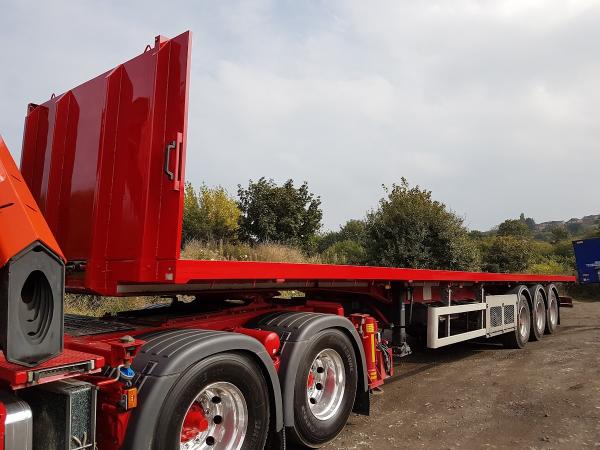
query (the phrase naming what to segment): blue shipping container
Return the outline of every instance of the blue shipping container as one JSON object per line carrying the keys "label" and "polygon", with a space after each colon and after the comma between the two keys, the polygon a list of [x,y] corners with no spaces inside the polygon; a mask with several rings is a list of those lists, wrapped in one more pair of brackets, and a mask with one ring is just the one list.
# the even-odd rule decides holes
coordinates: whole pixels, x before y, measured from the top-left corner
{"label": "blue shipping container", "polygon": [[600,283],[600,238],[593,238],[591,239],[573,241],[573,244],[577,267],[578,273],[578,279],[581,284],[595,283]]}

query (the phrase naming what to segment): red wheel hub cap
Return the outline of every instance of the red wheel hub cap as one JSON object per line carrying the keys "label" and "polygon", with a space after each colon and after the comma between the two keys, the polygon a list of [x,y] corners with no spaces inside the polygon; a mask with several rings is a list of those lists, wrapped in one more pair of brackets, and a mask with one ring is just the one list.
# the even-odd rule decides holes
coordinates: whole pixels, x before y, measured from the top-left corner
{"label": "red wheel hub cap", "polygon": [[202,406],[196,401],[190,408],[184,420],[181,435],[181,442],[187,442],[194,438],[199,434],[207,430],[208,428],[208,421],[204,413]]}

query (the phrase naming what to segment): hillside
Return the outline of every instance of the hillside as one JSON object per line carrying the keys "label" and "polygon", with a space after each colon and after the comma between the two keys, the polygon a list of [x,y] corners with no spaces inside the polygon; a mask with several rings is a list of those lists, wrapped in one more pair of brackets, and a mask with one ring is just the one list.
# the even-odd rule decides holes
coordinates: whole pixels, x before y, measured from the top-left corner
{"label": "hillside", "polygon": [[600,214],[583,216],[582,218],[573,218],[563,221],[551,221],[535,224],[535,231],[542,232],[550,230],[552,228],[559,226],[565,226],[571,234],[584,234],[596,228],[600,222]]}

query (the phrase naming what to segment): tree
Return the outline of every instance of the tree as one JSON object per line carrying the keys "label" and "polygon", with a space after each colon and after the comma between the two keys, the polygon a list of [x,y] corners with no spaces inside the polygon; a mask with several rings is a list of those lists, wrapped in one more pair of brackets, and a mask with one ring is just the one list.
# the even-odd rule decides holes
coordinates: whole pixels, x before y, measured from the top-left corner
{"label": "tree", "polygon": [[527,237],[531,236],[531,231],[524,219],[523,220],[508,219],[501,223],[498,228],[497,235],[502,236],[508,236]]}
{"label": "tree", "polygon": [[557,225],[555,226],[554,226],[549,230],[551,235],[551,242],[554,244],[559,242],[562,240],[568,239],[569,235],[569,233],[567,229],[564,225]]}
{"label": "tree", "polygon": [[200,188],[198,193],[200,228],[200,239],[207,241],[233,241],[237,239],[237,234],[241,212],[237,204],[236,200],[231,197],[223,187],[219,186],[210,188],[203,184]]}
{"label": "tree", "polygon": [[355,240],[348,240],[350,239],[336,242],[327,248],[322,254],[323,260],[328,263],[335,264],[348,264],[357,265],[364,264],[366,257],[366,253],[365,249],[361,243]]}
{"label": "tree", "polygon": [[320,198],[311,193],[306,182],[296,189],[291,178],[279,187],[272,179],[267,181],[264,177],[255,182],[251,180],[247,188],[238,185],[239,208],[242,212],[240,219],[240,230],[242,238],[253,243],[273,242],[304,247],[310,243],[321,226],[322,212],[320,208]]}
{"label": "tree", "polygon": [[536,223],[534,219],[530,217],[525,217],[525,213],[521,213],[519,219],[519,221],[524,222],[527,226],[532,232],[536,230]]}
{"label": "tree", "polygon": [[531,241],[522,237],[507,235],[509,236],[496,236],[492,238],[483,249],[484,270],[492,272],[522,272],[526,270],[533,258],[533,247]]}
{"label": "tree", "polygon": [[364,246],[365,234],[365,223],[363,220],[351,219],[346,222],[338,231],[330,231],[324,234],[320,235],[317,243],[316,248],[319,253],[323,253],[326,249],[335,244],[344,241],[351,241]]}
{"label": "tree", "polygon": [[363,220],[352,219],[347,221],[345,225],[340,228],[339,234],[342,240],[350,240],[359,242],[363,241],[365,237],[366,225]]}
{"label": "tree", "polygon": [[440,269],[470,270],[478,268],[479,252],[474,242],[470,240],[462,219],[452,212],[447,210],[444,204],[433,200],[430,191],[424,190],[417,186],[411,188],[406,179],[402,178],[401,183],[392,185],[391,189],[383,187],[388,196],[380,200],[378,208],[368,214],[366,224],[366,241],[367,259],[370,264],[389,266]]}
{"label": "tree", "polygon": [[574,259],[574,254],[573,245],[570,240],[564,240],[555,243],[553,247],[553,254],[561,258],[568,259]]}
{"label": "tree", "polygon": [[182,232],[182,246],[194,239],[200,239],[201,231],[200,209],[197,195],[190,181],[185,183],[183,219]]}
{"label": "tree", "polygon": [[469,237],[473,240],[480,240],[485,238],[486,237],[486,233],[483,232],[478,230],[473,230],[469,231]]}
{"label": "tree", "polygon": [[210,188],[203,184],[196,193],[191,183],[187,182],[185,188],[182,239],[182,245],[194,239],[202,241],[235,241],[237,237],[238,224],[241,213],[235,200],[229,196],[224,188],[220,187]]}
{"label": "tree", "polygon": [[590,228],[583,234],[582,238],[587,238],[600,237],[600,219],[596,221],[596,225]]}
{"label": "tree", "polygon": [[585,229],[582,223],[574,222],[570,222],[566,224],[566,229],[569,234],[573,236],[575,236],[580,235],[584,233]]}

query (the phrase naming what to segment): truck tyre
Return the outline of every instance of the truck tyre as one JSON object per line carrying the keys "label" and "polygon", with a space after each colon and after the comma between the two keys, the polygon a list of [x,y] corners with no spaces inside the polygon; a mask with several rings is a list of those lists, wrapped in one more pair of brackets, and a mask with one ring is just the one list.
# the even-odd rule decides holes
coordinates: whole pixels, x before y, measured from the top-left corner
{"label": "truck tyre", "polygon": [[310,448],[317,448],[335,438],[344,427],[352,409],[356,393],[358,376],[356,356],[349,338],[341,331],[333,329],[327,329],[315,335],[311,340],[301,360],[296,377],[294,389],[294,425],[290,436],[298,445]]}
{"label": "truck tyre", "polygon": [[191,367],[181,375],[162,406],[157,429],[155,435],[155,450],[175,450],[212,449],[216,450],[235,449],[251,450],[264,448],[269,428],[269,390],[259,367],[251,358],[235,353],[222,353],[210,357]]}
{"label": "truck tyre", "polygon": [[529,303],[523,291],[518,292],[518,299],[516,305],[516,329],[508,333],[502,335],[502,340],[505,347],[510,348],[516,348],[520,349],[524,348],[529,339],[531,324]]}
{"label": "truck tyre", "polygon": [[554,334],[558,326],[559,314],[559,302],[558,297],[554,289],[549,289],[547,296],[546,321],[545,334]]}
{"label": "truck tyre", "polygon": [[544,334],[546,326],[546,315],[545,294],[542,285],[535,285],[530,288],[531,302],[531,324],[530,341],[537,341],[541,340]]}

